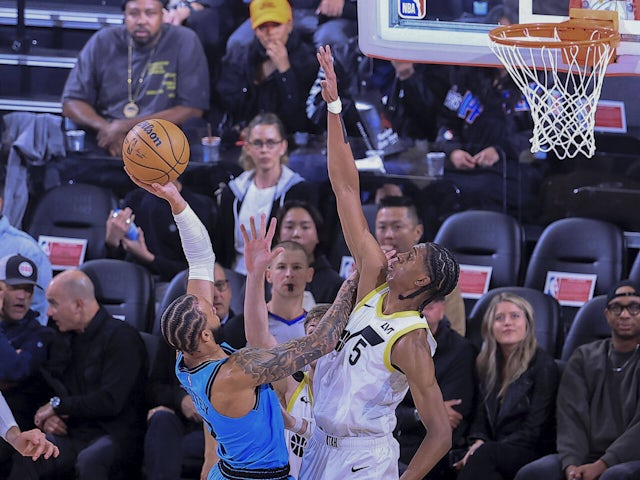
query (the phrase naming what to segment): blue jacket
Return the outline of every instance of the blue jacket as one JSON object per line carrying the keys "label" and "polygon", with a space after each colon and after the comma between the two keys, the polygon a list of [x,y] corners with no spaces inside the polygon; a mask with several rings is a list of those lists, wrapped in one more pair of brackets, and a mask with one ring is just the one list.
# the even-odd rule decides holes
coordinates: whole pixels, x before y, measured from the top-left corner
{"label": "blue jacket", "polygon": [[39,373],[41,368],[47,360],[54,335],[53,330],[38,323],[36,312],[29,310],[23,319],[17,322],[7,321],[0,321],[0,388],[13,412],[18,424],[23,429],[33,428],[33,417],[36,411],[49,397],[49,392]]}
{"label": "blue jacket", "polygon": [[30,259],[35,263],[38,270],[38,275],[37,279],[39,288],[35,288],[32,301],[31,309],[39,313],[38,319],[41,324],[46,325],[47,321],[46,311],[48,306],[45,295],[45,290],[52,278],[52,268],[49,259],[42,249],[38,245],[36,240],[26,233],[12,226],[6,216],[0,216],[0,258],[10,254],[20,254]]}

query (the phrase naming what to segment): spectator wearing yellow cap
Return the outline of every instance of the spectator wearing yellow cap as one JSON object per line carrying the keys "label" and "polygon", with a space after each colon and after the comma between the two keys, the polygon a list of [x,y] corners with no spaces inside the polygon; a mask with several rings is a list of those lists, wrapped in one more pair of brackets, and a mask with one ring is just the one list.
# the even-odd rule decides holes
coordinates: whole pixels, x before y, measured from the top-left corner
{"label": "spectator wearing yellow cap", "polygon": [[283,122],[287,132],[308,131],[308,122],[305,110],[305,101],[318,69],[313,46],[303,42],[300,36],[293,28],[293,18],[291,6],[286,0],[253,0],[250,5],[250,20],[253,31],[253,41],[245,48],[228,51],[223,60],[222,71],[217,87],[223,108],[228,114],[223,133],[238,132],[256,115],[268,112],[275,113]]}
{"label": "spectator wearing yellow cap", "polygon": [[[357,0],[291,0],[295,29],[303,36],[304,41],[312,43],[316,47],[327,45],[335,46],[347,43],[349,39],[357,36]],[[227,51],[245,47],[250,43],[252,36],[251,21],[247,20],[239,26],[229,38],[227,44]]]}

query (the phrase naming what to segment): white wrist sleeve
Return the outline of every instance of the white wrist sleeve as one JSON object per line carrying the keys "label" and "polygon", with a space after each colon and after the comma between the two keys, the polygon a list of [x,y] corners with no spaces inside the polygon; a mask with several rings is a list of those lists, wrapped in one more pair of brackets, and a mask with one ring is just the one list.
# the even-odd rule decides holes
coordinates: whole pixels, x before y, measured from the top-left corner
{"label": "white wrist sleeve", "polygon": [[340,114],[342,111],[342,105],[341,100],[342,99],[338,98],[336,100],[327,103],[327,110],[331,113],[336,114]]}
{"label": "white wrist sleeve", "polygon": [[299,434],[303,437],[308,440],[312,435],[315,429],[315,422],[314,418],[306,418],[306,417],[303,419],[307,421],[307,427],[305,431]]}
{"label": "white wrist sleeve", "polygon": [[6,440],[6,434],[11,427],[18,426],[13,416],[11,411],[4,398],[0,395],[0,437]]}
{"label": "white wrist sleeve", "polygon": [[174,219],[178,228],[182,244],[183,250],[189,266],[189,279],[198,279],[214,281],[214,270],[215,256],[209,235],[206,229],[191,207],[188,205],[181,213],[174,215]]}

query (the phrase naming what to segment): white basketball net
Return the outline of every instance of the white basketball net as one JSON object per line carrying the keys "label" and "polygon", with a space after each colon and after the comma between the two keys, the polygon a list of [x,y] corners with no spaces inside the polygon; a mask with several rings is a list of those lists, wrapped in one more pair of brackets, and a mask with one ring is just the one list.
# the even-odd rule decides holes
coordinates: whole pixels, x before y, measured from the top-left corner
{"label": "white basketball net", "polygon": [[[572,158],[581,153],[588,157],[594,156],[595,150],[594,130],[596,109],[607,65],[614,50],[608,41],[580,47],[573,45],[568,47],[507,45],[490,40],[490,47],[504,65],[510,75],[524,95],[529,105],[534,124],[533,136],[530,140],[532,145],[531,153],[553,151],[559,159]],[[561,41],[555,30],[553,38],[531,38],[525,28],[523,40],[530,39],[536,41]]]}

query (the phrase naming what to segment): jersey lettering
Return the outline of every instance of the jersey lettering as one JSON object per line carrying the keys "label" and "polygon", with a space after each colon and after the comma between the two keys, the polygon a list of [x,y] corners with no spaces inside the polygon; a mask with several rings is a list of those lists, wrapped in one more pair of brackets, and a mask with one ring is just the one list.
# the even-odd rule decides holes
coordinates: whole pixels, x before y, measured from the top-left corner
{"label": "jersey lettering", "polygon": [[394,328],[387,322],[383,324],[382,324],[381,328],[387,333],[391,333],[394,332]]}

